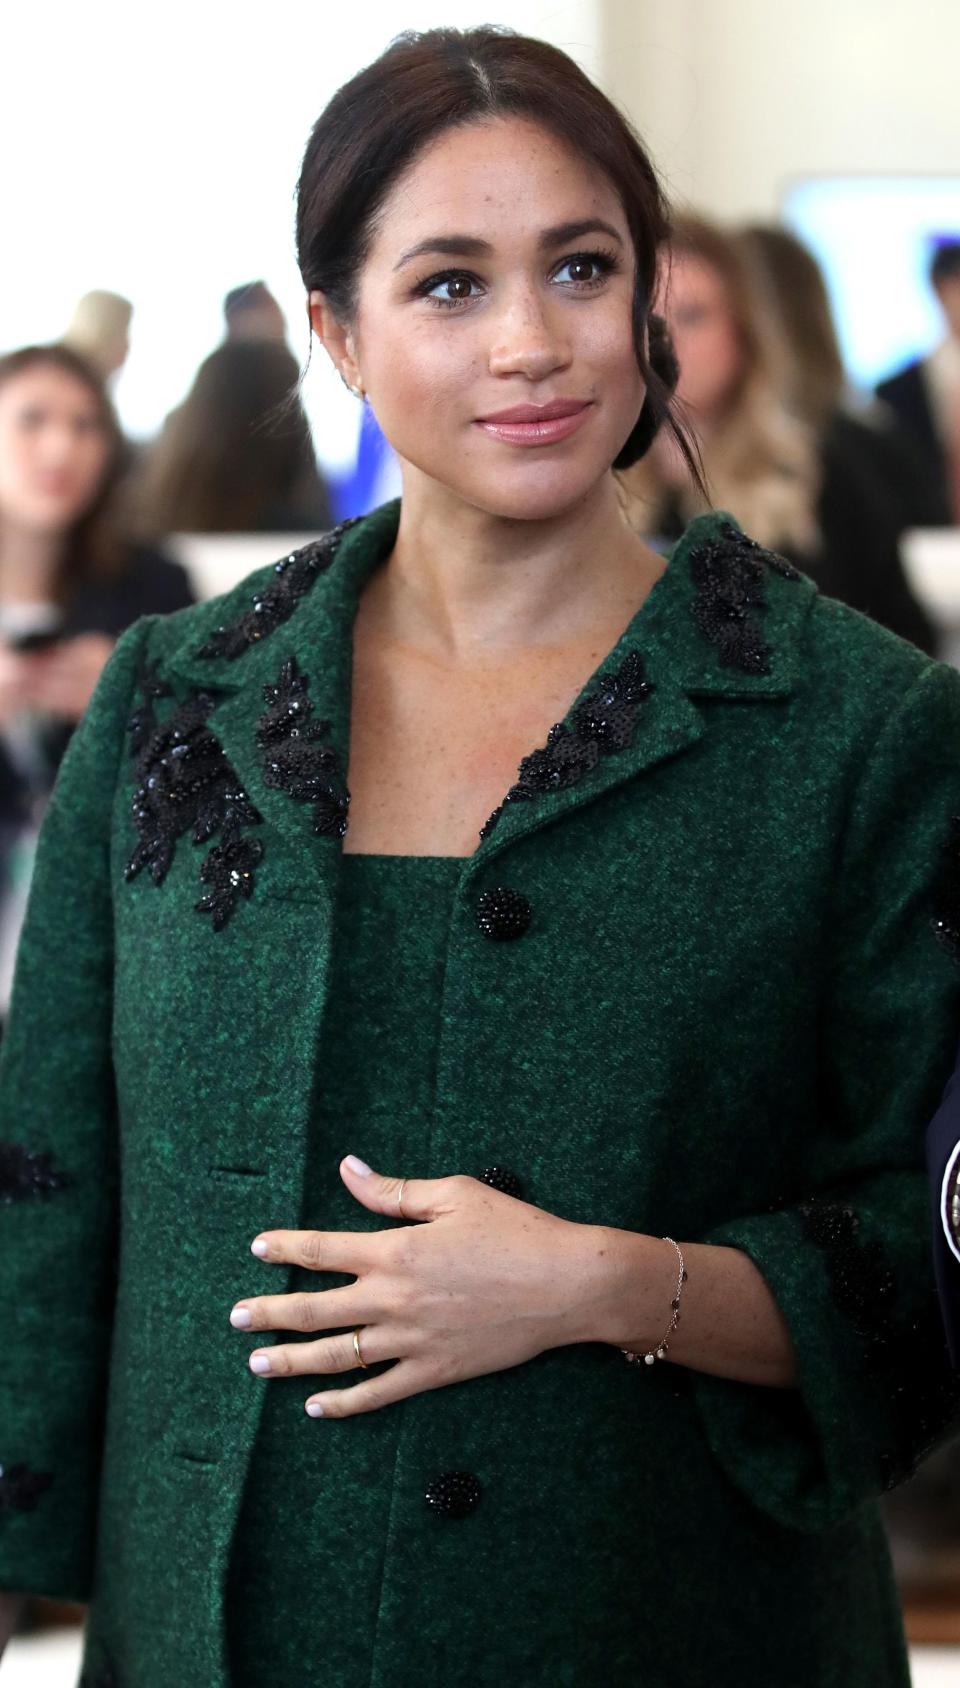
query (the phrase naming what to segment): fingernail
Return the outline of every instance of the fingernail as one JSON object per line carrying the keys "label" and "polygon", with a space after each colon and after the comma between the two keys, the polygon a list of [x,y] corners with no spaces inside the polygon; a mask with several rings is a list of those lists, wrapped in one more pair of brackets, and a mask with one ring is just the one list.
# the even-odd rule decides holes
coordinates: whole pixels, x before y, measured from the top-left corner
{"label": "fingernail", "polygon": [[249,1310],[243,1307],[233,1308],[233,1310],[230,1315],[230,1324],[236,1328],[248,1328],[251,1323],[251,1315]]}
{"label": "fingernail", "polygon": [[306,1404],[306,1413],[313,1418],[318,1418],[323,1416],[323,1405],[318,1401],[312,1401]]}
{"label": "fingernail", "polygon": [[345,1163],[351,1171],[363,1176],[369,1176],[372,1172],[372,1168],[356,1156],[350,1154],[345,1157]]}
{"label": "fingernail", "polygon": [[261,1375],[267,1373],[271,1370],[270,1360],[267,1355],[255,1355],[250,1356],[249,1364],[251,1371]]}
{"label": "fingernail", "polygon": [[253,1241],[251,1245],[251,1251],[257,1256],[261,1258],[266,1257],[268,1250],[268,1245],[266,1241],[258,1238]]}

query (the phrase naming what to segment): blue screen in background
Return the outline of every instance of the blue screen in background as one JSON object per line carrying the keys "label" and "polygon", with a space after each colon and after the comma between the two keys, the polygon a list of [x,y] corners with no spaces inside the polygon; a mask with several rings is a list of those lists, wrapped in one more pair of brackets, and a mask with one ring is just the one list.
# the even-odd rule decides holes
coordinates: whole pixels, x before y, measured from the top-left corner
{"label": "blue screen in background", "polygon": [[814,253],[825,273],[845,362],[853,383],[864,391],[911,360],[928,352],[944,335],[941,315],[926,275],[937,241],[960,238],[960,177],[815,177],[795,182],[782,196],[783,221]]}

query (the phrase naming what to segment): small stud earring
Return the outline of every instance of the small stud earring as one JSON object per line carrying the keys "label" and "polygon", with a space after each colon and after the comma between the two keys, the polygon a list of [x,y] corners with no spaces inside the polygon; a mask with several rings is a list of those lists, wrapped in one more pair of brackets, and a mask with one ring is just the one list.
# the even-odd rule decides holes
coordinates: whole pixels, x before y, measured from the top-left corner
{"label": "small stud earring", "polygon": [[364,388],[360,385],[349,385],[349,390],[353,396],[363,401],[366,399],[366,393]]}

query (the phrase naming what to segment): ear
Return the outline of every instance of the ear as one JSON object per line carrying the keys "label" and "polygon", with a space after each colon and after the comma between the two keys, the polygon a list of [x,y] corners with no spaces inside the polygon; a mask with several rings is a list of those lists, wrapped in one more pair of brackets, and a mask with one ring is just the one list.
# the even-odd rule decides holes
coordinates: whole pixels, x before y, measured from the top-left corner
{"label": "ear", "polygon": [[312,329],[317,336],[341,377],[350,389],[363,389],[363,383],[357,358],[354,334],[336,316],[325,294],[318,290],[312,290],[308,296],[308,313]]}

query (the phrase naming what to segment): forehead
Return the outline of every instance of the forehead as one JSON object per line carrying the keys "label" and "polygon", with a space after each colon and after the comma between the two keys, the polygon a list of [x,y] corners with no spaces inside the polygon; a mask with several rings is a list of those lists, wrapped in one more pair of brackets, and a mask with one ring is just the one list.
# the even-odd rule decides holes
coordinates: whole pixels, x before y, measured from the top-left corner
{"label": "forehead", "polygon": [[29,404],[99,413],[99,402],[94,392],[82,381],[67,371],[46,363],[38,362],[12,375],[0,384],[0,404],[19,408]]}
{"label": "forehead", "polygon": [[665,287],[667,300],[675,303],[680,299],[705,296],[713,297],[725,294],[725,284],[722,276],[707,260],[694,253],[679,251],[671,255],[665,275]]}
{"label": "forehead", "polygon": [[604,172],[558,138],[532,121],[518,117],[476,122],[449,129],[426,146],[390,190],[378,218],[372,255],[448,230],[469,233],[498,244],[528,237],[535,240],[542,228],[598,216],[616,225],[628,239],[628,226],[618,194]]}

